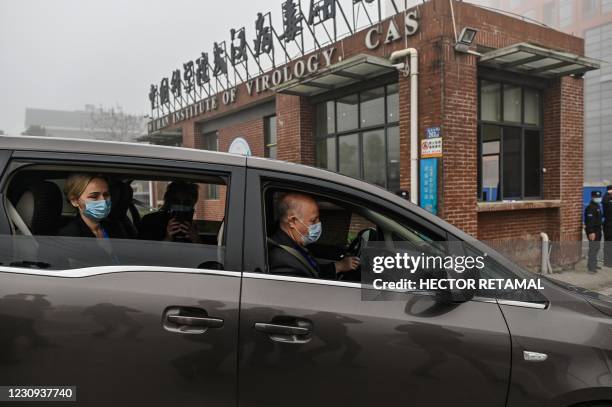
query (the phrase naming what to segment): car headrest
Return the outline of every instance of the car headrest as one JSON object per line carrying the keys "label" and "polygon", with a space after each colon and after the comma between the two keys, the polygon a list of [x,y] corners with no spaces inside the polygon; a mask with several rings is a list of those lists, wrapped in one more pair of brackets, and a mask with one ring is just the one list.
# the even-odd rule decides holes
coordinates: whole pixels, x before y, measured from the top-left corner
{"label": "car headrest", "polygon": [[118,182],[111,185],[111,211],[109,217],[112,219],[120,219],[125,217],[133,200],[133,190],[130,185],[122,182]]}
{"label": "car headrest", "polygon": [[39,181],[27,187],[18,200],[15,207],[17,211],[30,230],[35,235],[55,235],[58,229],[62,211],[63,203],[63,196],[58,186],[52,182],[48,181]]}

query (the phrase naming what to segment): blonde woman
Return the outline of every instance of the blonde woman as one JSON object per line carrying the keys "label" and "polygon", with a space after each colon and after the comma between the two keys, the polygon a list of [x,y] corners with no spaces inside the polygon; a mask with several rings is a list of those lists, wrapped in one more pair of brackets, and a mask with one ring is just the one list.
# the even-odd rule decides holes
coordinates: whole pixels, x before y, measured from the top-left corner
{"label": "blonde woman", "polygon": [[73,174],[66,181],[64,189],[65,195],[70,204],[78,209],[76,217],[59,231],[59,236],[84,237],[94,237],[99,239],[118,238],[125,238],[126,236],[122,226],[117,222],[111,221],[107,219],[111,209],[111,199],[108,180],[102,175],[84,174]]}

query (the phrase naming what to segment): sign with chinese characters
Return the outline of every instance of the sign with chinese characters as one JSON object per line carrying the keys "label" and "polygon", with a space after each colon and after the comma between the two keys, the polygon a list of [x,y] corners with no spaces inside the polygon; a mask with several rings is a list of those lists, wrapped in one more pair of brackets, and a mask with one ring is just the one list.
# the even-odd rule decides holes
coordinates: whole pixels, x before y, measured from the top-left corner
{"label": "sign with chinese characters", "polygon": [[438,208],[437,207],[437,178],[438,160],[435,158],[420,159],[420,206],[431,213],[437,215]]}
{"label": "sign with chinese characters", "polygon": [[421,139],[421,158],[431,158],[442,157],[442,140],[441,136],[436,138]]}
{"label": "sign with chinese characters", "polygon": [[416,33],[419,26],[418,6],[404,12],[402,24],[395,17],[383,22],[382,4],[391,9],[392,14],[397,15],[403,2],[398,0],[284,0],[281,4],[281,22],[273,25],[271,13],[258,13],[253,25],[253,30],[250,34],[245,27],[230,27],[227,40],[212,42],[212,52],[201,52],[197,58],[181,64],[157,84],[150,84],[148,95],[151,109],[151,120],[148,127],[150,133],[207,112],[216,110],[221,104],[228,105],[237,101],[239,84],[245,84],[248,95],[259,94],[292,79],[299,79],[332,64],[337,49],[332,45],[341,38],[352,35],[364,27],[370,27],[366,35],[365,44],[368,49],[376,49],[379,45],[393,42]]}
{"label": "sign with chinese characters", "polygon": [[441,137],[441,132],[440,127],[430,127],[425,129],[425,137],[428,139],[437,138]]}

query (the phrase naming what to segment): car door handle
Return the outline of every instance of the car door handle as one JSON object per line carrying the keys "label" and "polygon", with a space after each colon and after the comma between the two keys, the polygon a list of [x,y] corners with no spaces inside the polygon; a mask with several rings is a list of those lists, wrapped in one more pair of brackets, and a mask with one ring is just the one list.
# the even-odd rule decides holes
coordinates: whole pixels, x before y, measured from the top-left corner
{"label": "car door handle", "polygon": [[205,317],[197,317],[177,315],[168,315],[167,319],[171,322],[179,325],[212,328],[219,328],[223,326],[224,320],[219,318]]}
{"label": "car door handle", "polygon": [[256,322],[253,327],[258,331],[267,334],[271,340],[276,342],[287,343],[301,344],[309,342],[311,338],[312,329],[313,325],[310,321],[303,319],[284,316],[280,316],[273,318],[271,322]]}
{"label": "car door handle", "polygon": [[310,333],[310,329],[303,327],[284,325],[269,323],[264,323],[260,322],[255,324],[255,329],[261,332],[270,334],[291,335],[306,335]]}
{"label": "car door handle", "polygon": [[187,307],[173,306],[167,308],[164,312],[162,321],[164,329],[170,332],[186,334],[202,334],[206,332],[211,328],[222,328],[224,324],[224,319],[209,316],[207,312],[203,309],[194,307]]}

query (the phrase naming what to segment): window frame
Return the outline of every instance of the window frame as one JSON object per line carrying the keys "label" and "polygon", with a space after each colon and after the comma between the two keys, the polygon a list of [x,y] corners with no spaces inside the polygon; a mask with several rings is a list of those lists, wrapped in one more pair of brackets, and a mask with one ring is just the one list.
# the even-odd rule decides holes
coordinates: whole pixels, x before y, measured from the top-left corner
{"label": "window frame", "polygon": [[[26,167],[34,165],[62,168],[71,167],[99,168],[103,174],[105,169],[147,172],[162,174],[175,173],[196,179],[204,173],[209,173],[227,178],[226,191],[224,236],[225,243],[224,272],[239,273],[242,269],[242,237],[243,233],[242,218],[244,211],[244,194],[246,171],[245,167],[239,166],[198,162],[169,160],[158,158],[101,155],[97,154],[30,151],[15,151],[0,181],[0,198],[4,207],[4,200],[8,199],[4,193],[10,182],[17,173]],[[8,218],[8,214],[5,209],[2,214]],[[12,235],[10,228],[7,233]],[[116,267],[125,267],[120,264]],[[61,272],[56,275],[61,276]]]}
{"label": "window frame", "polygon": [[[264,157],[266,158],[277,159],[278,149],[278,132],[277,123],[275,123],[275,142],[271,144],[270,135],[271,137],[270,127],[270,123],[273,119],[276,122],[277,115],[276,114],[267,116],[263,117],[264,123]],[[276,148],[275,158],[270,156],[270,148]]]}
{"label": "window frame", "polygon": [[[213,150],[209,148],[203,148],[204,150],[213,151],[219,151],[219,133],[216,129],[215,131],[209,131],[211,132],[202,133],[202,140],[205,147],[209,147],[209,139],[214,135],[215,145],[215,149]],[[219,200],[219,189],[217,185],[209,185],[206,190],[206,200]]]}
{"label": "window frame", "polygon": [[[477,89],[478,95],[477,117],[478,121],[477,130],[477,202],[497,202],[509,199],[518,200],[538,200],[543,199],[544,189],[544,175],[540,171],[539,189],[539,195],[525,195],[525,131],[537,131],[539,135],[539,150],[538,155],[540,162],[540,170],[544,167],[544,122],[543,93],[542,89],[516,81],[497,78],[489,78],[485,76],[479,76]],[[499,178],[498,199],[494,201],[483,201],[483,170],[482,165],[483,153],[482,142],[483,127],[488,125],[501,127],[499,159]],[[510,128],[520,128],[520,176],[521,184],[519,197],[504,197],[503,178],[504,130]],[[482,95],[481,86],[482,81],[495,82],[500,85],[500,121],[483,120],[481,116]],[[504,120],[504,93],[505,85],[519,86],[521,90],[521,119],[520,123]],[[525,92],[527,88],[539,94],[539,104],[538,109],[539,121],[537,125],[525,123]]]}
{"label": "window frame", "polygon": [[[358,179],[368,182],[364,177],[364,144],[363,142],[364,134],[373,131],[383,131],[385,168],[384,174],[385,182],[384,188],[388,188],[389,184],[389,156],[388,152],[389,140],[389,129],[400,127],[399,113],[395,121],[388,121],[389,117],[389,108],[388,103],[389,93],[388,88],[395,85],[399,87],[399,82],[387,81],[370,87],[354,89],[349,89],[342,93],[326,99],[318,100],[314,106],[315,114],[315,122],[320,119],[317,116],[317,106],[324,103],[333,102],[334,132],[322,134],[317,134],[318,127],[315,125],[315,145],[324,140],[333,139],[335,148],[333,152],[335,159],[335,168],[323,167],[319,167],[340,173],[340,154],[339,141],[342,136],[357,135],[358,141]],[[383,123],[362,127],[362,93],[383,87],[384,91],[382,97],[384,106],[383,113],[384,119]],[[338,131],[338,114],[337,104],[339,99],[353,94],[357,94],[357,127],[349,130]],[[317,158],[316,153],[317,149],[315,147],[315,162]]]}
{"label": "window frame", "polygon": [[[244,272],[251,272],[267,274],[268,255],[266,241],[266,222],[265,191],[270,188],[292,190],[315,194],[340,202],[345,201],[351,205],[363,205],[392,219],[400,218],[420,226],[434,234],[440,235],[445,242],[456,240],[447,230],[423,218],[406,208],[401,207],[363,190],[335,183],[327,180],[289,173],[280,173],[272,170],[262,169],[249,169],[247,173],[246,196],[252,199],[245,209],[245,226],[244,237],[250,244],[244,246],[245,265]],[[274,279],[293,281],[299,281],[332,285],[347,285],[361,288],[361,283],[344,283],[339,281],[274,275]]]}

